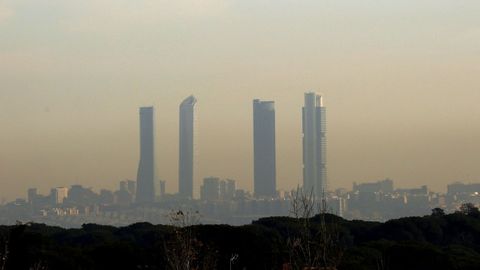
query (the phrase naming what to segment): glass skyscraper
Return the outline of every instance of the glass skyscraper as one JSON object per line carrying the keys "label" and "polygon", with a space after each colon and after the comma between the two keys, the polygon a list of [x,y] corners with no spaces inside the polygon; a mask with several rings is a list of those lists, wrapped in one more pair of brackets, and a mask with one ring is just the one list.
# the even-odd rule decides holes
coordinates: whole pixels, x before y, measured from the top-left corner
{"label": "glass skyscraper", "polygon": [[256,197],[276,197],[276,156],[275,133],[275,109],[273,101],[261,101],[256,98],[253,102],[253,122],[254,162],[254,193]]}
{"label": "glass skyscraper", "polygon": [[138,168],[137,177],[136,202],[139,203],[153,202],[155,198],[155,190],[154,186],[155,174],[154,142],[154,107],[142,107],[140,110],[140,160]]}
{"label": "glass skyscraper", "polygon": [[326,150],[326,110],[323,104],[322,97],[312,92],[310,92],[305,94],[305,104],[303,108],[302,120],[303,132],[303,189],[306,194],[310,194],[311,191],[317,200],[323,198],[327,188]]}
{"label": "glass skyscraper", "polygon": [[189,96],[180,104],[179,113],[179,195],[184,198],[193,198],[193,185],[194,163],[194,133],[195,111],[195,105],[197,101],[194,96]]}

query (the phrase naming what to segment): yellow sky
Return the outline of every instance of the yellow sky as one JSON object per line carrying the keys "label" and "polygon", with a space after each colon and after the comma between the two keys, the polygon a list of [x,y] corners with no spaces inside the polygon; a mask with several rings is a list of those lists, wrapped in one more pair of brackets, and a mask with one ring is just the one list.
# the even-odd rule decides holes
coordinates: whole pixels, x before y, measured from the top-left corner
{"label": "yellow sky", "polygon": [[331,187],[351,187],[352,183],[391,177],[397,186],[405,187],[425,184],[441,192],[448,183],[455,181],[480,181],[479,153],[480,85],[480,2],[435,0],[417,1],[252,1],[198,1],[96,0],[76,1],[54,0],[2,0],[0,7],[0,198],[11,199],[25,195],[27,187],[37,187],[45,194],[51,186],[67,186],[77,183],[98,188],[115,188],[119,180],[135,178],[138,161],[138,106],[154,105],[156,109],[157,164],[159,177],[167,181],[167,191],[177,191],[178,129],[178,104],[191,93],[197,97],[198,127],[196,185],[197,192],[202,178],[211,175],[236,179],[239,187],[251,189],[252,182],[252,99],[257,98],[276,101],[278,188],[289,189],[301,182],[301,110],[304,92],[313,90],[324,95],[328,116],[328,179]]}

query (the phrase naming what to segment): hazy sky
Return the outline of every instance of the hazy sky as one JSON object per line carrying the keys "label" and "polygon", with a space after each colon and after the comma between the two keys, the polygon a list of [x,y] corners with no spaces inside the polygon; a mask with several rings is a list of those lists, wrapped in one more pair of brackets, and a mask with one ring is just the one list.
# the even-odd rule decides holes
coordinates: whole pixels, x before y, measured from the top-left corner
{"label": "hazy sky", "polygon": [[416,1],[324,0],[301,1],[274,0],[203,1],[185,0],[0,0],[0,198],[25,197],[27,187],[37,187],[46,194],[51,186],[67,186],[78,183],[98,189],[116,187],[120,179],[135,179],[138,162],[138,106],[153,105],[156,110],[157,165],[159,177],[167,181],[167,191],[176,193],[178,186],[178,104],[191,93],[197,97],[198,131],[195,188],[197,193],[202,178],[211,175],[236,179],[239,187],[252,189],[252,99],[275,100],[277,125],[277,188],[289,189],[302,182],[301,149],[301,110],[304,92],[313,90],[324,95],[328,118],[328,175],[330,187],[351,187],[352,182],[370,181],[390,177],[398,187],[415,187],[426,182],[433,190],[443,191],[448,183],[455,181],[480,182],[480,1],[428,0]]}

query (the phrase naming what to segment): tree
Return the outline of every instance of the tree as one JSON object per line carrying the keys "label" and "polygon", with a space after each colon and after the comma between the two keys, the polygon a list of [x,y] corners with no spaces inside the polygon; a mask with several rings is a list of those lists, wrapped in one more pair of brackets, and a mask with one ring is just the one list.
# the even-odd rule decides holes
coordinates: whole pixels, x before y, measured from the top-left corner
{"label": "tree", "polygon": [[2,238],[0,242],[0,270],[5,270],[7,261],[8,260],[9,252],[8,240]]}
{"label": "tree", "polygon": [[440,217],[445,215],[445,211],[441,208],[437,207],[437,208],[432,209],[432,213],[431,215],[433,216]]}
{"label": "tree", "polygon": [[30,266],[29,270],[47,270],[47,267],[43,264],[45,263],[39,262],[35,263],[31,268]]}
{"label": "tree", "polygon": [[478,208],[472,203],[465,203],[460,206],[460,212],[466,215],[474,217],[480,217],[480,212]]}
{"label": "tree", "polygon": [[173,239],[169,242],[165,248],[166,252],[166,259],[168,263],[168,269],[175,270],[186,270],[215,269],[216,259],[213,252],[198,239],[194,230],[196,225],[200,224],[200,216],[198,211],[193,212],[180,210],[176,211],[172,211],[169,215],[170,222],[173,227]]}
{"label": "tree", "polygon": [[[290,237],[287,240],[291,267],[296,270],[310,269],[314,270],[321,269],[335,269],[340,263],[343,253],[343,248],[340,242],[339,224],[333,219],[326,223],[327,211],[325,196],[320,200],[320,204],[317,204],[312,190],[306,193],[298,187],[291,201],[291,213],[297,222],[300,228],[298,234]],[[311,222],[314,217],[319,222],[315,223]]]}

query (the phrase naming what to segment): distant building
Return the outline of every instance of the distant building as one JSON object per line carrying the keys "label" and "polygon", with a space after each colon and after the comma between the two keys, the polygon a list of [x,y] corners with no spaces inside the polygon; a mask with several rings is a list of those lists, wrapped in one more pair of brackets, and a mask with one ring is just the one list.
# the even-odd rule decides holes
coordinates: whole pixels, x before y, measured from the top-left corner
{"label": "distant building", "polygon": [[114,193],[114,203],[120,205],[128,205],[132,203],[133,201],[133,195],[125,189],[120,189]]}
{"label": "distant building", "polygon": [[114,203],[114,194],[112,191],[104,189],[103,188],[100,192],[99,199],[101,204],[108,205],[110,205]]}
{"label": "distant building", "polygon": [[52,203],[56,205],[61,204],[64,202],[64,201],[68,196],[69,189],[66,187],[59,187],[51,189],[51,193]]}
{"label": "distant building", "polygon": [[132,180],[126,180],[126,183],[127,191],[131,193],[133,197],[136,194],[136,190],[137,182]]}
{"label": "distant building", "polygon": [[36,188],[29,188],[27,192],[27,202],[32,205],[34,205],[38,197],[38,193]]}
{"label": "distant building", "polygon": [[140,110],[140,160],[137,174],[136,197],[136,203],[144,203],[153,202],[155,197],[155,190],[154,186],[155,174],[154,142],[154,107],[142,107]]}
{"label": "distant building", "polygon": [[429,191],[428,192],[428,187],[425,185],[424,185],[419,188],[412,188],[396,189],[395,192],[400,194],[415,195],[428,195]]}
{"label": "distant building", "polygon": [[227,179],[223,180],[222,179],[219,183],[219,196],[220,200],[226,201],[233,200],[235,195],[235,180]]}
{"label": "distant building", "polygon": [[98,200],[98,195],[89,188],[84,188],[83,186],[79,185],[72,185],[68,191],[68,196],[64,202],[65,203],[66,202],[71,205],[83,205],[81,206],[95,204]]}
{"label": "distant building", "polygon": [[122,191],[128,191],[127,185],[127,181],[120,181],[119,184],[119,190]]}
{"label": "distant building", "polygon": [[226,181],[222,180],[219,183],[219,199],[221,200],[225,200],[226,188]]}
{"label": "distant building", "polygon": [[303,130],[303,188],[306,193],[312,192],[317,199],[323,197],[326,192],[327,186],[326,150],[326,108],[323,106],[322,97],[312,92],[310,92],[305,94],[305,104],[303,108],[302,118]]}
{"label": "distant building", "polygon": [[115,204],[124,205],[128,205],[134,202],[134,197],[136,193],[136,182],[132,180],[127,180],[123,181],[120,181],[119,186],[119,190],[114,193],[114,202]]}
{"label": "distant building", "polygon": [[254,195],[257,197],[276,197],[276,158],[275,125],[275,109],[273,101],[261,101],[256,98],[253,102],[253,132],[254,154]]}
{"label": "distant building", "polygon": [[242,189],[236,189],[235,192],[235,196],[234,196],[236,200],[244,200],[249,199],[251,198],[251,194],[247,191]]}
{"label": "distant building", "polygon": [[392,180],[387,178],[387,179],[375,182],[365,183],[358,184],[356,183],[353,184],[353,191],[356,192],[376,192],[391,193],[394,191],[394,187],[393,182]]}
{"label": "distant building", "polygon": [[159,181],[160,194],[159,192],[160,198],[163,198],[165,196],[166,190],[166,181],[162,180]]}
{"label": "distant building", "polygon": [[181,103],[179,110],[179,195],[184,198],[193,198],[193,185],[194,163],[194,134],[195,110],[195,105],[197,101],[194,96],[190,96]]}
{"label": "distant building", "polygon": [[466,184],[459,182],[458,182],[451,184],[447,185],[447,194],[450,195],[469,194],[476,194],[474,193],[480,194],[480,183],[470,183]]}
{"label": "distant building", "polygon": [[224,197],[224,199],[229,200],[235,199],[234,198],[236,190],[236,184],[235,180],[229,179],[227,179],[225,180],[226,184],[226,189]]}
{"label": "distant building", "polygon": [[217,177],[206,177],[208,178],[204,178],[203,183],[200,194],[201,196],[201,200],[208,201],[216,201],[220,199],[220,179]]}
{"label": "distant building", "polygon": [[344,215],[347,210],[347,201],[346,199],[341,197],[336,196],[331,198],[330,198],[327,205],[329,209],[326,209],[332,213],[341,217],[344,217]]}

